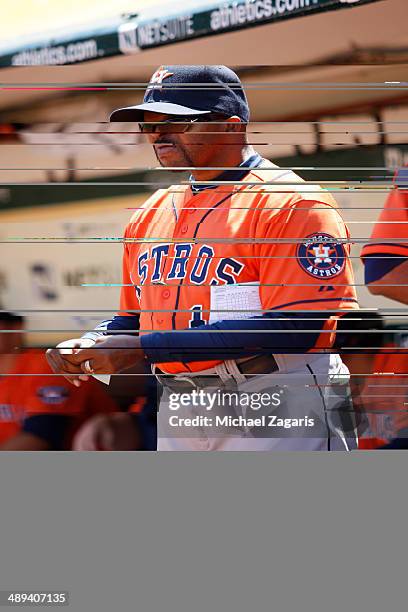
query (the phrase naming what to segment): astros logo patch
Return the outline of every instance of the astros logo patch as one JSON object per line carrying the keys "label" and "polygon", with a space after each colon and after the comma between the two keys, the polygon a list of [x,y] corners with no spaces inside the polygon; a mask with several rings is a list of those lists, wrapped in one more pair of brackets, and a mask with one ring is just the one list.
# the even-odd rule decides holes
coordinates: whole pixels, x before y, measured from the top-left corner
{"label": "astros logo patch", "polygon": [[307,237],[305,242],[299,245],[297,249],[297,260],[305,272],[316,278],[332,278],[338,275],[344,270],[345,264],[345,253],[344,246],[336,240],[333,236],[323,233],[313,234]]}
{"label": "astros logo patch", "polygon": [[167,77],[173,76],[174,73],[169,72],[169,71],[162,66],[152,75],[149,85],[147,89],[161,89],[161,85],[164,79],[169,78]]}

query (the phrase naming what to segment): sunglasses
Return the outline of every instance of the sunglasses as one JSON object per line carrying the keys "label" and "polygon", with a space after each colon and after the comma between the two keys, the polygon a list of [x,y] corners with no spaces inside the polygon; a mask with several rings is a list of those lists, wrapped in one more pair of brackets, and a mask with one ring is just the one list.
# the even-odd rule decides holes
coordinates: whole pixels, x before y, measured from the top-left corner
{"label": "sunglasses", "polygon": [[205,122],[217,120],[221,120],[220,115],[208,114],[201,117],[192,118],[184,116],[175,116],[167,120],[159,122],[139,122],[139,129],[142,134],[152,134],[159,132],[163,134],[176,133],[184,133],[190,128],[193,123],[200,122]]}

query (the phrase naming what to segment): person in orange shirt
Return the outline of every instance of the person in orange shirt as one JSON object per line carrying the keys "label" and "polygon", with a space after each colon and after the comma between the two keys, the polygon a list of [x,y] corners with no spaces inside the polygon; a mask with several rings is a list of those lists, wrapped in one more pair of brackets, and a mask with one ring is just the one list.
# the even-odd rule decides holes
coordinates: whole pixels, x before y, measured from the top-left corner
{"label": "person in orange shirt", "polygon": [[[370,241],[362,249],[361,256],[365,269],[365,281],[370,292],[375,295],[381,295],[406,305],[408,304],[408,166],[399,169],[395,174],[393,187],[385,203],[377,222],[374,226]],[[389,381],[395,389],[399,389],[397,396],[403,393],[404,374],[408,374],[408,353],[401,347],[389,347],[388,353],[379,353],[376,365],[377,372],[391,372],[395,374]],[[391,423],[393,432],[398,431],[398,437],[384,448],[408,448],[407,435],[400,435],[407,428],[406,409],[406,404],[401,408],[401,397],[395,397],[397,409]],[[382,402],[375,402],[380,410]]]}
{"label": "person in orange shirt", "polygon": [[53,374],[47,362],[43,351],[22,349],[24,332],[24,318],[2,310],[0,314],[0,323],[2,328],[0,332],[0,450],[70,450],[73,436],[77,430],[88,418],[97,413],[111,413],[118,409],[114,401],[96,381],[87,386],[77,389],[73,388],[64,377]]}
{"label": "person in orange shirt", "polygon": [[369,291],[375,295],[381,295],[408,305],[408,167],[399,169],[394,178],[394,185],[387,199],[384,207],[373,229],[370,241],[363,247],[361,255],[365,268],[365,282]]}
{"label": "person in orange shirt", "polygon": [[[299,176],[261,157],[249,143],[246,130],[250,112],[244,89],[237,75],[225,66],[162,66],[153,74],[142,105],[114,110],[110,121],[138,122],[162,166],[170,169],[191,168],[191,181],[156,191],[133,216],[124,235],[123,278],[120,313],[93,332],[95,345],[64,356],[57,347],[47,353],[53,370],[79,382],[91,374],[113,373],[148,363],[164,390],[158,418],[158,450],[333,450],[337,443],[345,450],[345,432],[331,428],[329,421],[340,398],[333,392],[332,381],[339,381],[337,392],[347,387],[348,371],[333,348],[338,315],[345,310],[358,307],[349,252],[350,235],[332,195],[317,185],[307,185]],[[199,389],[200,398],[232,386],[253,399],[259,391],[258,384],[268,386],[270,429],[253,429],[245,417],[258,415],[256,407],[233,406],[239,414],[227,414],[227,426],[214,430],[206,406],[193,406]],[[174,393],[191,395],[191,402],[182,412],[185,429],[175,424],[168,401]],[[216,396],[215,428],[224,413]],[[235,424],[228,426],[230,416]]]}

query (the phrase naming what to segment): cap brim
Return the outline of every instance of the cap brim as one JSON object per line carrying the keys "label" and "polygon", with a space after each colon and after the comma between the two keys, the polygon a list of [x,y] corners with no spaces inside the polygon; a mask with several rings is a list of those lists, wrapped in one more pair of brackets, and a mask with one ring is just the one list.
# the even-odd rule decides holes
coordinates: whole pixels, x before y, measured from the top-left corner
{"label": "cap brim", "polygon": [[112,112],[109,118],[109,121],[114,122],[127,122],[142,121],[144,116],[145,111],[171,115],[201,115],[213,112],[209,110],[199,110],[171,103],[161,102],[152,102],[128,107],[120,108]]}

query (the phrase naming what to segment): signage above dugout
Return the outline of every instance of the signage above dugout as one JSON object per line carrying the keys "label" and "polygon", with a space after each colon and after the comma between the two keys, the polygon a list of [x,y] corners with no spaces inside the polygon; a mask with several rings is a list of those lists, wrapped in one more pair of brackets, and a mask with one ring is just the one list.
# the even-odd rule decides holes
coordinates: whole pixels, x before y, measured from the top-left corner
{"label": "signage above dugout", "polygon": [[234,31],[264,24],[281,22],[287,19],[370,4],[380,0],[242,0],[210,2],[202,0],[187,1],[185,10],[173,10],[164,5],[160,5],[139,14],[130,15],[124,20],[120,18],[110,19],[98,26],[92,28],[70,29],[37,41],[29,41],[23,45],[8,45],[0,47],[0,67],[20,66],[69,65],[115,56],[132,54],[143,50],[192,39]]}
{"label": "signage above dugout", "polygon": [[197,6],[195,10],[186,8],[183,12],[179,11],[172,15],[141,18],[133,24],[123,24],[119,31],[119,38],[123,51],[128,52],[134,45],[136,49],[144,49],[209,35],[217,34],[305,15],[370,3],[378,0],[239,0],[227,2],[191,3]]}

